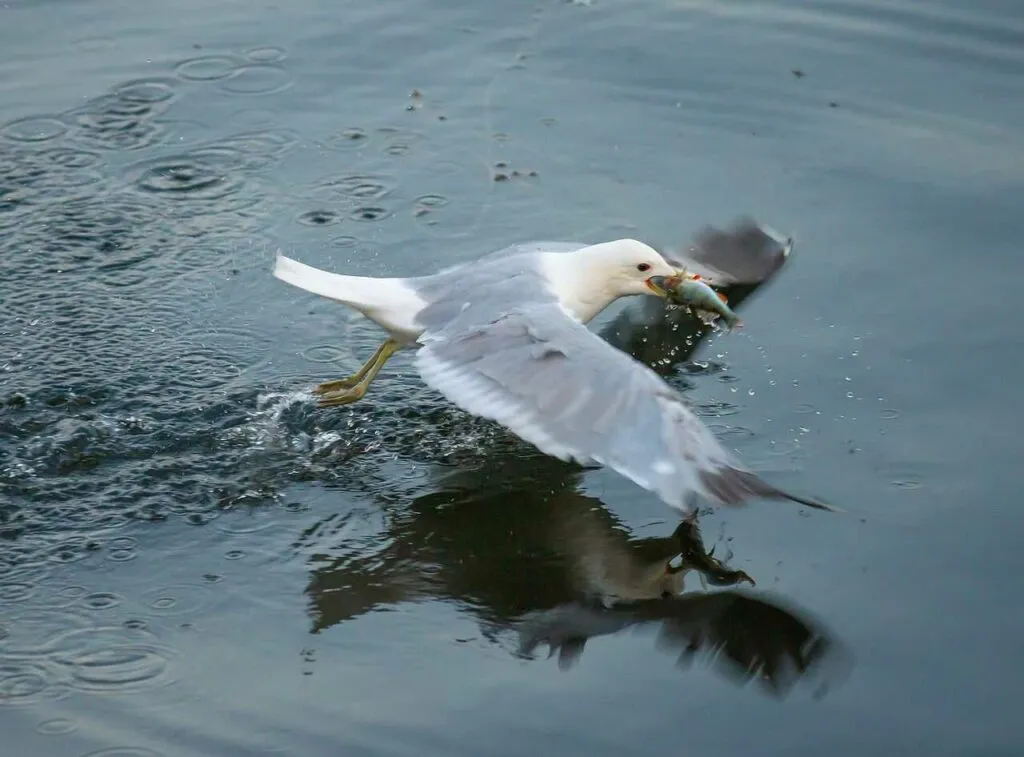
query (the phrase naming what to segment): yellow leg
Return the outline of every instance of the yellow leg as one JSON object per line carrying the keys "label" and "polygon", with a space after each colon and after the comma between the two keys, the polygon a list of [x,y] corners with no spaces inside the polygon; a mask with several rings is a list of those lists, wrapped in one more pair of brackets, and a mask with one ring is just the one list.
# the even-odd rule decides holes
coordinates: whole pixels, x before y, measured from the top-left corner
{"label": "yellow leg", "polygon": [[390,357],[402,347],[398,342],[388,339],[383,343],[369,360],[352,377],[338,381],[327,382],[317,387],[316,393],[322,395],[318,401],[318,407],[331,407],[353,403],[364,396],[373,380]]}
{"label": "yellow leg", "polygon": [[377,348],[375,352],[359,369],[356,373],[349,377],[325,382],[318,385],[314,390],[315,394],[322,395],[344,389],[351,388],[360,382],[365,376],[372,366],[380,357],[391,340],[389,339],[384,342]]}

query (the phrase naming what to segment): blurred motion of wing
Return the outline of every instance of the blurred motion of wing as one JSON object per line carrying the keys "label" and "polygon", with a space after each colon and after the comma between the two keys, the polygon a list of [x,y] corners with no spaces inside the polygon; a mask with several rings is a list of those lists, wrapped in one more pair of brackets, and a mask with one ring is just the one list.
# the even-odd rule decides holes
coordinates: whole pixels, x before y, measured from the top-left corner
{"label": "blurred motion of wing", "polygon": [[816,678],[815,696],[821,697],[848,675],[853,657],[824,628],[805,613],[786,607],[779,598],[728,590],[668,598],[639,600],[609,607],[593,602],[576,602],[526,617],[520,627],[520,653],[530,657],[542,643],[549,647],[549,656],[557,653],[559,665],[565,670],[577,663],[588,639],[634,628],[655,627],[659,633],[658,646],[664,651],[677,652],[679,664],[687,665],[701,653],[716,672],[741,684],[756,680],[766,692],[781,699],[806,677]]}
{"label": "blurred motion of wing", "polygon": [[749,218],[740,218],[727,230],[720,230],[707,225],[694,234],[694,245],[685,251],[668,251],[667,256],[693,272],[699,274],[716,288],[729,288],[742,292],[744,287],[750,289],[767,281],[778,272],[785,263],[791,250],[792,240],[780,238],[777,233]]}
{"label": "blurred motion of wing", "polygon": [[[694,234],[692,246],[684,250],[666,249],[660,250],[667,260],[703,277],[709,284],[726,295],[733,311],[780,271],[789,258],[793,241],[748,218],[739,218],[725,231],[707,225]],[[601,328],[600,333],[607,341],[662,373],[670,371],[673,366],[688,359],[700,342],[712,329],[684,308],[676,307],[659,298],[637,297]]]}

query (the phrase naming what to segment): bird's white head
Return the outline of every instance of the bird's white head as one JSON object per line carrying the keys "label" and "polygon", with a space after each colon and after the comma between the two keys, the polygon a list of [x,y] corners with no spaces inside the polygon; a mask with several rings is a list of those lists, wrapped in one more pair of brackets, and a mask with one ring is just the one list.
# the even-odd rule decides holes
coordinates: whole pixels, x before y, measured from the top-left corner
{"label": "bird's white head", "polygon": [[679,271],[667,262],[655,249],[644,243],[631,239],[621,239],[599,245],[592,246],[596,253],[591,259],[598,273],[606,282],[605,287],[618,296],[649,294],[665,296],[665,291],[654,283],[656,277],[670,277],[678,275]]}
{"label": "bird's white head", "polygon": [[666,292],[655,283],[658,278],[675,276],[679,274],[657,251],[648,245],[633,239],[621,239],[588,246],[569,254],[552,254],[546,258],[546,273],[563,305],[585,324],[619,297],[642,294],[666,296]]}

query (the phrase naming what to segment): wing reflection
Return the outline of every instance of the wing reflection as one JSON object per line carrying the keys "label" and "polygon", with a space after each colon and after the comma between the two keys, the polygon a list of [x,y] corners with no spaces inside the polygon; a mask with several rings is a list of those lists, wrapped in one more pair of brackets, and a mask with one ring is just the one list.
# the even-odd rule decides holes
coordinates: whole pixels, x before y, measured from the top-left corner
{"label": "wing reflection", "polygon": [[[400,603],[427,600],[453,602],[476,619],[484,635],[498,643],[513,637],[513,652],[528,656],[545,644],[564,666],[576,662],[588,639],[632,628],[657,627],[664,647],[675,650],[683,662],[705,652],[722,673],[760,681],[772,694],[784,694],[800,679],[838,656],[839,644],[821,624],[769,594],[713,589],[753,581],[742,571],[730,569],[705,551],[695,525],[686,522],[665,536],[635,538],[599,499],[578,492],[582,469],[540,454],[495,455],[478,464],[440,472],[427,485],[429,492],[397,507],[382,505],[380,521],[362,537],[343,514],[326,519],[300,538],[300,547],[314,546],[313,570],[306,590],[314,634],[369,612]],[[634,303],[608,325],[601,335],[623,349],[662,355],[672,364],[689,358],[706,332],[704,325],[681,310],[653,313],[647,303]],[[779,269],[786,251],[741,227],[731,232],[703,232],[720,250],[730,249],[733,258],[720,254],[705,265],[747,260],[748,266],[733,265],[737,275],[724,281],[730,287],[748,287],[730,300],[740,302]],[[760,280],[748,281],[738,274],[755,268],[749,258],[768,257],[770,265],[760,261]],[[665,327],[666,318],[672,319],[676,328]],[[736,259],[736,248],[748,251]]]}
{"label": "wing reflection", "polygon": [[823,696],[848,673],[852,658],[822,627],[803,614],[785,607],[778,598],[754,597],[734,590],[655,600],[642,600],[610,607],[577,601],[526,617],[520,627],[520,654],[531,656],[539,645],[546,644],[563,670],[576,664],[588,639],[646,626],[658,629],[658,646],[664,651],[676,652],[679,665],[687,666],[702,654],[718,673],[741,684],[756,680],[768,694],[782,699],[802,678],[817,674],[816,696]]}

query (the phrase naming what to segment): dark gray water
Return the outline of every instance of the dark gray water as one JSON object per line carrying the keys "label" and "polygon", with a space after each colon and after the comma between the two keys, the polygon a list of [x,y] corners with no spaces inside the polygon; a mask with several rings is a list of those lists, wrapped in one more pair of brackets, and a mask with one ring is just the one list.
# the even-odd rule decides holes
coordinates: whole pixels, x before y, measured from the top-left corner
{"label": "dark gray water", "polygon": [[[522,754],[1011,755],[1024,749],[1019,485],[1020,317],[1015,306],[1024,232],[1024,6],[1015,2],[587,2],[487,3],[426,1],[257,3],[15,2],[0,6],[0,749],[4,755],[517,755]],[[757,586],[717,587],[688,572],[675,600],[660,601],[650,573],[676,552],[673,515],[654,497],[608,471],[582,471],[544,458],[491,424],[466,416],[425,387],[399,355],[359,405],[319,412],[308,389],[355,367],[380,334],[339,307],[283,285],[268,274],[277,248],[316,266],[372,275],[421,273],[523,240],[637,238],[680,246],[704,223],[723,225],[745,212],[796,238],[796,256],[744,309],[744,333],[711,337],[659,367],[726,442],[773,483],[842,504],[847,515],[814,514],[773,502],[702,518],[704,540]],[[606,611],[590,601],[595,591],[633,600]],[[625,337],[641,354],[652,345],[636,330]]]}

